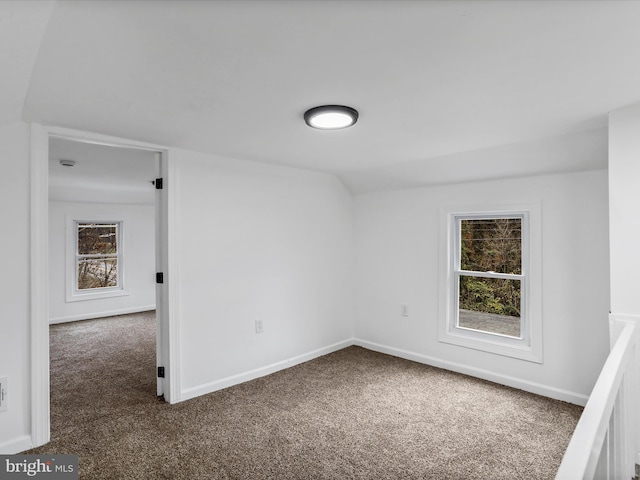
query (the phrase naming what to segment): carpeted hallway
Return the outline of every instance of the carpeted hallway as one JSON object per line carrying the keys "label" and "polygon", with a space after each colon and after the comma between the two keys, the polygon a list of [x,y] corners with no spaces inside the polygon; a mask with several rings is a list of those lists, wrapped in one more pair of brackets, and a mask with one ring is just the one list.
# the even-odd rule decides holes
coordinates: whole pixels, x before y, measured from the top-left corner
{"label": "carpeted hallway", "polygon": [[166,404],[155,397],[155,321],[153,312],[51,326],[51,392],[52,442],[26,453],[79,454],[80,479],[377,479],[553,479],[582,408],[356,347],[349,348],[266,377],[175,405]]}

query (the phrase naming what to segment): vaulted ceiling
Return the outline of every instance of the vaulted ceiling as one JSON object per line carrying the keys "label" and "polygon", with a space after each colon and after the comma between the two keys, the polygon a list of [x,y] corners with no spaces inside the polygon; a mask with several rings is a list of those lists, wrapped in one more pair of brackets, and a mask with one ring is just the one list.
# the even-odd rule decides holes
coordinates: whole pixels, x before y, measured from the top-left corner
{"label": "vaulted ceiling", "polygon": [[[640,101],[640,1],[400,1],[267,1],[93,1],[0,2],[0,60],[4,64],[0,87],[0,121],[25,120],[95,132],[232,157],[335,173],[355,192],[417,185],[606,167],[607,112]],[[361,112],[356,126],[340,131],[317,131],[306,126],[301,118],[306,109],[321,104],[347,104]]]}

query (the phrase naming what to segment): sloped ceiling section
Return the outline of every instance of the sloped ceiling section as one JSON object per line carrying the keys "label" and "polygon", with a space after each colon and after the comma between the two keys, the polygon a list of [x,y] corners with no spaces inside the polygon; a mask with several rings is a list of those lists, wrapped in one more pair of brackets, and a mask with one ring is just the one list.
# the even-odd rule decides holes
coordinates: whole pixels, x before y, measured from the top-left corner
{"label": "sloped ceiling section", "polygon": [[17,1],[0,1],[0,57],[2,74],[0,76],[0,124],[22,120],[23,108],[36,58],[50,17],[53,11],[55,1],[28,2],[16,0]]}
{"label": "sloped ceiling section", "polygon": [[[455,155],[523,143],[526,150],[544,152],[553,146],[555,159],[585,150],[576,144],[580,132],[603,131],[608,111],[640,101],[640,62],[635,61],[640,43],[640,1],[335,1],[96,1],[58,1],[42,43],[24,110],[24,119],[232,157],[335,173],[357,190],[383,188],[385,181],[375,180],[379,175],[402,178],[414,170],[432,183],[482,178],[488,166],[498,176],[544,173],[543,162],[536,168],[521,155],[498,155],[501,161],[463,161]],[[301,119],[305,109],[327,103],[346,104],[360,110],[360,119],[353,128],[328,133],[308,128]],[[588,155],[555,170],[593,168],[593,158]],[[525,144],[535,141],[548,142],[534,149]],[[463,175],[457,175],[451,165],[464,166]],[[607,151],[605,140],[594,151]]]}
{"label": "sloped ceiling section", "polygon": [[602,169],[607,168],[608,150],[608,128],[580,132],[538,140],[457,153],[435,158],[392,165],[363,171],[340,174],[340,178],[351,192],[359,194],[376,191],[409,188],[424,186],[512,178],[545,174]]}

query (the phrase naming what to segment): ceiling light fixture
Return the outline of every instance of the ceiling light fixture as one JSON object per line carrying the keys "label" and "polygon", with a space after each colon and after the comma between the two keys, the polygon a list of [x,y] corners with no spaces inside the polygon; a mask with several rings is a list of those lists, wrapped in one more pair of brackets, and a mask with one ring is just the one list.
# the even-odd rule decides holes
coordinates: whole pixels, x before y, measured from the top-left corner
{"label": "ceiling light fixture", "polygon": [[61,159],[59,161],[60,165],[67,167],[72,167],[76,165],[76,161],[75,160]]}
{"label": "ceiling light fixture", "polygon": [[313,128],[329,130],[340,129],[349,127],[355,124],[358,119],[358,112],[354,109],[350,107],[338,105],[325,105],[312,108],[306,111],[304,117],[306,124]]}

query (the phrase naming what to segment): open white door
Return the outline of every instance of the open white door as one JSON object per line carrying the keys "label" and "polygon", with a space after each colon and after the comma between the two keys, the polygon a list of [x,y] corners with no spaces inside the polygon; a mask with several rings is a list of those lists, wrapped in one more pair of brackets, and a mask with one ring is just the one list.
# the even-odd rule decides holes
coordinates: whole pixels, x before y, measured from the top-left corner
{"label": "open white door", "polygon": [[175,180],[175,162],[169,159],[169,154],[167,150],[158,150],[156,154],[156,203],[156,308],[157,334],[156,352],[157,368],[159,375],[157,379],[157,395],[162,397],[169,403],[175,403],[180,401],[180,386],[178,360],[178,347],[179,343],[177,323],[178,301],[177,294],[178,276],[177,259],[177,233],[176,200],[178,184]]}
{"label": "open white door", "polygon": [[162,175],[162,156],[159,152],[155,154],[156,158],[156,177],[154,184],[156,188],[155,201],[155,230],[156,274],[156,345],[157,397],[164,396],[164,382],[165,376],[164,372],[163,351],[163,338],[162,319],[163,305],[162,301],[163,297],[163,261],[162,246],[164,242],[161,241],[162,235]]}
{"label": "open white door", "polygon": [[176,360],[177,330],[171,320],[175,318],[175,313],[171,313],[175,299],[171,298],[170,283],[170,274],[169,235],[170,215],[174,214],[170,207],[171,192],[169,191],[170,167],[167,150],[156,151],[156,178],[154,182],[156,189],[155,211],[156,215],[155,225],[156,233],[155,238],[156,266],[156,351],[157,395],[170,403],[174,403],[179,400],[178,389],[179,384],[176,371],[173,367]]}

